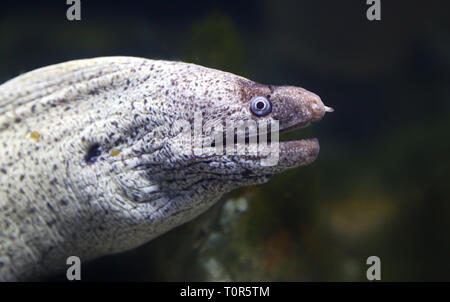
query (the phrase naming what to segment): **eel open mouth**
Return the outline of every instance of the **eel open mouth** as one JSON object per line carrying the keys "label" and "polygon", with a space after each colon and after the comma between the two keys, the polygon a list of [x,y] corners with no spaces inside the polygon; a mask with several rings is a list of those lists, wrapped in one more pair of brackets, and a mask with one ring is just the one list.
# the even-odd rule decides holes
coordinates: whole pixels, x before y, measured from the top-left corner
{"label": "eel open mouth", "polygon": [[279,144],[279,160],[278,164],[287,168],[291,168],[304,165],[307,165],[313,162],[318,156],[320,149],[319,140],[316,138],[308,138],[296,140],[292,140],[284,141],[281,135],[288,133],[300,128],[304,128],[308,126],[313,122],[321,120],[326,112],[333,112],[334,108],[323,106],[321,116],[306,122],[302,122],[285,127],[279,130],[280,137]]}
{"label": "eel open mouth", "polygon": [[[271,123],[262,132],[260,127],[251,134],[249,134],[249,129],[245,128],[244,132],[235,131],[231,136],[229,141],[227,141],[227,132],[223,132],[222,144],[226,154],[229,150],[229,146],[239,155],[251,160],[262,160],[266,162],[263,166],[275,166],[279,169],[283,170],[312,163],[317,158],[320,148],[318,138],[308,138],[296,140],[285,140],[282,136],[297,129],[307,127],[312,123],[321,120],[326,112],[334,112],[332,108],[322,105],[316,108],[309,118],[296,120],[291,123],[287,123],[278,129],[272,129]],[[248,152],[252,147],[257,146],[257,153]],[[210,146],[216,148],[216,143],[214,140]],[[268,161],[268,158],[273,159]]]}

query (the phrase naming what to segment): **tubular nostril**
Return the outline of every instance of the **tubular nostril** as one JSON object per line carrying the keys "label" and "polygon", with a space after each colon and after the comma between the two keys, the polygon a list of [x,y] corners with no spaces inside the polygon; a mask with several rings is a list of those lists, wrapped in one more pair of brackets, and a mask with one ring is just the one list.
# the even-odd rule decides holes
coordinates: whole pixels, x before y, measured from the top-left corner
{"label": "tubular nostril", "polygon": [[334,109],[332,107],[324,106],[325,108],[325,112],[334,112]]}

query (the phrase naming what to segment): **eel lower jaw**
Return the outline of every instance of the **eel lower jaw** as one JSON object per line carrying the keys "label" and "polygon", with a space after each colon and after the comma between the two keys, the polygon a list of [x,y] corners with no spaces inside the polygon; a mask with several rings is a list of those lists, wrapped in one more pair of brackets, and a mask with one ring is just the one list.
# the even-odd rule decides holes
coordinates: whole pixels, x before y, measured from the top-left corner
{"label": "eel lower jaw", "polygon": [[319,153],[320,149],[319,142],[317,138],[313,138],[309,139],[305,139],[288,141],[279,141],[279,159],[277,165],[283,167],[287,169],[310,164],[316,159]]}
{"label": "eel lower jaw", "polygon": [[319,153],[320,149],[319,140],[316,138],[308,138],[296,140],[292,140],[284,141],[282,136],[287,133],[289,133],[299,129],[308,127],[312,123],[311,121],[307,121],[288,126],[283,128],[279,132],[280,136],[279,147],[279,161],[278,165],[282,166],[286,168],[294,168],[300,166],[311,164],[317,157]]}

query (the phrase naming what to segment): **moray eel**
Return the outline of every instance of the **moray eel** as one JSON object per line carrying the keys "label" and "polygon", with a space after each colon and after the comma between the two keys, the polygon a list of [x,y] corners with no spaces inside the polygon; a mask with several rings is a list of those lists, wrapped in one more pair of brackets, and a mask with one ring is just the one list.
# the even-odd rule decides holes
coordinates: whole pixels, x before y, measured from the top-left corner
{"label": "moray eel", "polygon": [[[267,182],[271,177],[288,169],[311,163],[318,155],[319,145],[316,139],[279,142],[279,158],[275,165],[262,165],[262,155],[246,154],[220,154],[198,155],[183,144],[173,127],[178,121],[192,121],[196,112],[200,112],[203,124],[218,125],[224,120],[277,121],[281,133],[319,121],[330,108],[325,106],[317,95],[299,87],[262,85],[233,74],[186,63],[128,57],[104,57],[73,61],[41,68],[24,74],[0,85],[0,280],[38,280],[65,269],[67,256],[75,255],[84,261],[108,254],[117,253],[134,248],[195,217],[209,208],[225,193],[239,187]],[[174,152],[180,148],[187,152]]]}

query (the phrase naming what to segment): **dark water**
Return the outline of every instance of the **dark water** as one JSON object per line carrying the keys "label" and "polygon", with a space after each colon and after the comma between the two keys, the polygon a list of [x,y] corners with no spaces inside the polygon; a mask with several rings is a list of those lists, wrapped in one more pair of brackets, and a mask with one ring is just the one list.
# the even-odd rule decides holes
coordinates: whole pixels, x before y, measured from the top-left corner
{"label": "dark water", "polygon": [[[369,22],[366,18],[367,1],[195,1],[176,1],[82,1],[82,21],[67,22],[65,1],[40,1],[3,4],[0,9],[0,82],[35,68],[74,59],[110,55],[125,55],[187,61],[239,74],[259,82],[277,85],[287,84],[301,86],[320,95],[325,104],[336,109],[321,122],[290,137],[319,137],[322,153],[313,165],[282,174],[266,185],[242,189],[229,195],[225,199],[244,197],[249,208],[231,223],[227,232],[217,244],[201,250],[198,238],[223,229],[207,218],[185,225],[134,251],[104,258],[89,264],[83,271],[84,280],[215,280],[225,275],[232,280],[337,280],[341,281],[366,280],[366,258],[376,254],[382,261],[382,280],[450,280],[450,192],[448,182],[450,141],[450,26],[448,1],[382,1],[382,21]],[[221,210],[222,203],[205,215],[215,218]],[[207,225],[205,235],[198,231],[202,224]]]}

